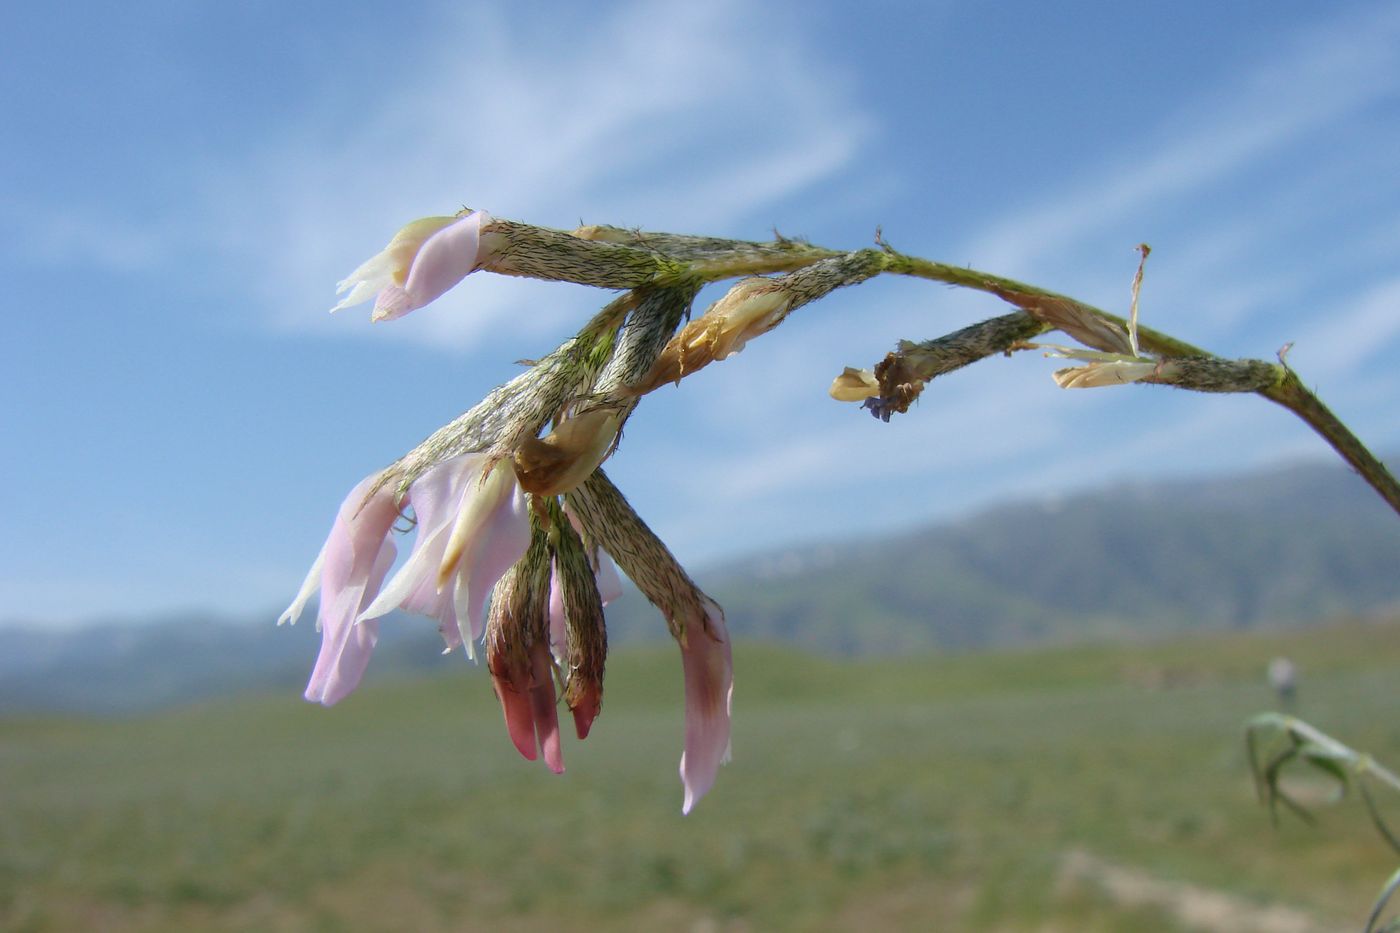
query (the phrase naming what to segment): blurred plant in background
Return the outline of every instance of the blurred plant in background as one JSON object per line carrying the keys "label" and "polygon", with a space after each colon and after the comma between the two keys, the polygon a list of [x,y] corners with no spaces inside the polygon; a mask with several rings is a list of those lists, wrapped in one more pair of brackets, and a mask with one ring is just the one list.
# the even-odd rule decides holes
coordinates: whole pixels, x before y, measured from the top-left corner
{"label": "blurred plant in background", "polygon": [[[1311,812],[1284,789],[1284,773],[1308,764],[1336,782],[1336,799],[1340,800],[1353,788],[1357,791],[1378,834],[1400,856],[1400,840],[1390,827],[1370,786],[1374,784],[1390,792],[1400,793],[1400,777],[1365,753],[1354,750],[1306,722],[1295,717],[1277,713],[1264,713],[1252,719],[1246,727],[1246,743],[1250,765],[1261,801],[1267,805],[1276,824],[1279,803],[1311,825],[1314,821]],[[1391,897],[1400,886],[1400,868],[1396,869],[1384,885],[1366,921],[1365,933],[1394,933],[1400,929],[1400,916],[1381,927],[1377,926]]]}

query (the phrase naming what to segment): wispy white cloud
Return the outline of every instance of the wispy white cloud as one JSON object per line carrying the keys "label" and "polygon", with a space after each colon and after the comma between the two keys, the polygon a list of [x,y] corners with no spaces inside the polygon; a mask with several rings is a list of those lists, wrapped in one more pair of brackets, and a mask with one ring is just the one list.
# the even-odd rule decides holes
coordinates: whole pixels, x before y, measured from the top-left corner
{"label": "wispy white cloud", "polygon": [[[1055,282],[1091,299],[1107,294],[1115,307],[1126,311],[1134,258],[1124,242],[1118,279],[1083,264],[1082,253],[1141,212],[1180,233],[1184,249],[1150,263],[1145,308],[1184,337],[1228,338],[1244,324],[1267,342],[1246,352],[1267,357],[1288,334],[1276,310],[1326,272],[1278,257],[1292,253],[1283,236],[1302,238],[1338,201],[1336,193],[1367,155],[1333,156],[1323,170],[1305,156],[1321,130],[1400,89],[1400,14],[1389,11],[1336,21],[1330,28],[1302,35],[1274,60],[1245,64],[1235,81],[1215,89],[1210,99],[1161,113],[1144,108],[1140,130],[1104,157],[1098,169],[1030,210],[991,223],[955,253],[990,271],[1034,278],[1053,268]],[[823,402],[792,387],[812,383],[813,360],[828,358],[836,330],[846,331],[852,364],[869,365],[898,337],[923,339],[1001,309],[981,296],[941,291],[911,302],[904,292],[866,304],[860,319],[895,328],[874,355],[860,345],[870,333],[852,334],[849,319],[831,327],[785,323],[781,353],[768,354],[760,367],[741,360],[708,397],[711,404],[731,394],[726,431],[743,443],[684,457],[714,496],[742,505],[751,525],[771,501],[789,501],[795,492],[841,489],[845,515],[882,507],[878,495],[851,489],[857,474],[879,490],[917,476],[926,484],[939,470],[961,472],[963,490],[979,485],[968,473],[1021,474],[1025,490],[1073,486],[1116,475],[1205,470],[1226,461],[1261,463],[1278,454],[1320,451],[1302,428],[1257,400],[1204,399],[1149,388],[1066,398],[1030,356],[981,364],[976,372],[931,385],[921,408],[876,435],[856,425],[805,419],[797,409]],[[1394,282],[1384,282],[1347,304],[1351,311],[1328,316],[1324,334],[1365,332],[1382,344],[1400,337]],[[1284,178],[1269,184],[1246,176],[1239,187],[1249,209],[1210,210],[1198,218],[1180,218],[1177,201],[1201,204],[1220,183],[1255,173],[1282,154],[1294,156]],[[1343,338],[1309,337],[1308,365],[1324,375],[1355,362],[1359,351]],[[704,516],[691,516],[681,540],[710,535]],[[807,434],[779,436],[772,424],[818,426]],[[913,506],[927,515],[939,511],[931,499]],[[1256,445],[1245,451],[1232,442],[1247,437]],[[647,449],[648,462],[665,454]]]}
{"label": "wispy white cloud", "polygon": [[[1323,380],[1343,380],[1348,369],[1371,361],[1380,354],[1394,355],[1400,348],[1400,275],[1368,285],[1361,293],[1345,296],[1334,302],[1333,307],[1321,310],[1295,342],[1291,360],[1301,367],[1310,377]],[[1393,361],[1389,368],[1396,369]]]}
{"label": "wispy white cloud", "polygon": [[[316,313],[330,303],[330,285],[414,216],[451,211],[464,202],[507,216],[566,226],[579,220],[743,233],[774,201],[825,181],[855,157],[873,125],[795,30],[752,30],[744,4],[635,3],[566,24],[542,21],[508,26],[478,7],[471,15],[475,44],[466,52],[456,36],[442,35],[415,60],[390,71],[378,96],[362,103],[355,124],[338,129],[313,112],[257,165],[230,178],[220,209],[231,244],[266,270],[267,304],[278,327],[324,328]],[[434,308],[375,334],[455,347],[467,346],[507,320],[526,319],[542,329],[588,312],[597,299],[580,290],[546,292],[530,282],[472,281]],[[249,189],[268,193],[254,205],[246,198]]]}
{"label": "wispy white cloud", "polygon": [[1393,8],[1338,19],[1330,28],[1307,32],[1266,62],[1257,63],[1231,85],[1173,115],[1143,114],[1142,131],[1071,187],[1035,207],[990,226],[963,251],[983,266],[1023,275],[1038,268],[1038,263],[1117,221],[1172,198],[1204,188],[1317,131],[1325,125],[1395,93],[1400,86],[1400,12]]}

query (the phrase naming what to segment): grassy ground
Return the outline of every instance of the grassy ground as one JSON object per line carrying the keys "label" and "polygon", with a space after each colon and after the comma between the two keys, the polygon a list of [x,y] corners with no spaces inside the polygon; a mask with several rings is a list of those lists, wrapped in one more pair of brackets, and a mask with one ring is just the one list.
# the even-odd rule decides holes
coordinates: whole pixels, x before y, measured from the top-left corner
{"label": "grassy ground", "polygon": [[[329,712],[282,696],[228,701],[132,721],[0,721],[0,928],[11,930],[587,929],[1284,930],[1359,928],[1372,898],[1395,865],[1354,800],[1322,807],[1317,828],[1285,819],[1276,832],[1254,798],[1240,740],[1245,718],[1272,705],[1261,672],[1273,653],[1290,653],[1302,667],[1301,714],[1318,726],[1396,766],[1400,761],[1400,631],[1355,627],[1292,635],[1216,637],[1145,647],[1090,648],[842,665],[748,644],[737,646],[735,761],[691,817],[679,816],[680,665],[670,650],[622,654],[610,665],[605,710],[588,742],[567,744],[565,776],[521,761],[508,743],[488,683],[478,670],[427,682],[374,684]],[[1205,908],[1222,896],[1241,913],[1214,916]]]}

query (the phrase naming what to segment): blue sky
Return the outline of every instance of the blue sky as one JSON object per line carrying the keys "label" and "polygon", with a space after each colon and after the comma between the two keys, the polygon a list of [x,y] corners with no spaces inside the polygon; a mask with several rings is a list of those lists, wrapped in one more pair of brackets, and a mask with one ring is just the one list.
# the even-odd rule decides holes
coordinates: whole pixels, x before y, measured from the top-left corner
{"label": "blue sky", "polygon": [[[1224,354],[1266,357],[1291,340],[1293,366],[1376,448],[1400,445],[1400,3],[1000,4],[563,3],[171,3],[8,5],[0,15],[8,52],[0,61],[0,271],[7,285],[0,427],[0,500],[8,531],[0,564],[0,619],[59,624],[102,614],[138,618],[192,607],[269,620],[291,598],[348,489],[558,342],[608,296],[581,288],[473,276],[441,301],[401,321],[370,325],[366,308],[328,316],[336,282],[410,219],[470,205],[510,218],[566,228],[582,221],[761,239],[773,228],[836,247],[868,246],[877,225],[900,250],[1013,276],[1124,311],[1139,241],[1153,245],[1141,306],[1145,322]],[[1005,310],[994,300],[915,281],[880,280],[809,307],[735,358],[647,399],[608,470],[681,558],[697,566],[792,542],[851,538],[957,515],[1004,498],[1050,495],[1107,481],[1240,470],[1327,452],[1306,429],[1258,398],[1212,398],[1147,387],[1065,393],[1049,379],[1054,363],[1031,356],[987,362],[930,387],[916,411],[886,426],[825,396],[843,365],[871,365],[901,338],[926,339]]]}

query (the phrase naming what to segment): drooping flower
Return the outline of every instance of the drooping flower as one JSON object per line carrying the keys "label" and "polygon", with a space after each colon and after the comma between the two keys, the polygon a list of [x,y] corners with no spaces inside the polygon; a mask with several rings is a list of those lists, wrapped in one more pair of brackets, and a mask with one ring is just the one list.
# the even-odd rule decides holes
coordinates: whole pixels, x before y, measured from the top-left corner
{"label": "drooping flower", "polygon": [[565,509],[556,509],[550,516],[555,527],[551,533],[552,553],[549,578],[548,637],[550,650],[561,676],[564,702],[573,716],[576,734],[580,740],[586,739],[602,707],[604,674],[608,649],[604,607],[621,595],[621,582],[614,564],[600,547],[586,544],[581,537],[577,520]]}
{"label": "drooping flower", "polygon": [[833,381],[829,389],[829,395],[835,400],[845,402],[863,402],[867,399],[880,396],[880,384],[872,371],[847,366]]}
{"label": "drooping flower", "polygon": [[508,732],[518,751],[528,760],[533,761],[542,754],[547,766],[557,775],[564,771],[553,671],[549,650],[543,642],[537,642],[528,649],[524,658],[518,659],[508,653],[492,651],[488,640],[488,664],[494,687],[502,706]]}
{"label": "drooping flower", "polygon": [[549,550],[546,534],[538,528],[524,556],[498,582],[492,595],[485,645],[488,667],[511,740],[525,759],[535,761],[542,753],[547,766],[557,774],[564,770],[555,690],[554,669],[548,646]]}
{"label": "drooping flower", "polygon": [[527,490],[538,496],[553,496],[568,492],[589,476],[612,451],[625,416],[622,410],[610,407],[598,407],[563,419],[551,432],[542,438],[531,438],[524,441],[515,453],[516,476]]}
{"label": "drooping flower", "polygon": [[484,627],[482,606],[496,581],[524,552],[529,536],[525,500],[507,464],[489,470],[486,454],[467,453],[437,464],[412,483],[404,500],[414,508],[419,534],[409,559],[387,585],[383,583],[397,553],[390,532],[401,513],[395,483],[376,474],[359,483],[342,504],[333,529],[295,600],[278,621],[295,623],[311,596],[319,589],[318,625],[323,641],[306,694],[307,700],[331,706],[356,689],[377,640],[378,618],[396,608],[435,617],[449,648],[465,643],[469,652]]}
{"label": "drooping flower", "polygon": [[[551,571],[550,608],[550,637],[551,649],[557,660],[563,657],[566,641],[566,617],[563,590],[557,566]],[[595,568],[596,585],[604,608],[622,595],[622,583],[616,564],[600,547],[597,551],[597,564]]]}
{"label": "drooping flower", "polygon": [[322,634],[322,645],[305,693],[306,700],[332,706],[355,689],[363,674],[377,640],[377,623],[356,625],[356,620],[375,597],[396,553],[390,532],[398,513],[392,488],[376,474],[357,484],[341,505],[330,535],[295,599],[279,619],[279,624],[296,621],[313,592],[320,591],[317,625]]}
{"label": "drooping flower", "polygon": [[720,765],[729,760],[733,679],[731,646],[721,609],[697,587],[657,535],[645,523],[600,469],[566,497],[571,515],[576,516],[590,540],[604,546],[646,598],[661,611],[681,649],[686,699],[684,748],[679,769],[685,792],[682,812],[688,814],[713,785]]}
{"label": "drooping flower", "polygon": [[359,617],[371,621],[397,608],[435,618],[449,649],[464,643],[469,656],[474,656],[474,644],[483,634],[485,622],[483,606],[497,580],[524,554],[530,539],[527,503],[508,462],[494,462],[484,453],[466,453],[434,465],[410,485],[405,502],[413,506],[417,535],[409,558]]}
{"label": "drooping flower", "polygon": [[485,212],[475,211],[460,217],[427,217],[412,222],[399,230],[383,250],[362,264],[337,285],[337,294],[344,296],[331,312],[361,303],[376,295],[372,317],[374,321],[395,319],[430,303],[454,286],[482,264],[481,227],[492,219]]}
{"label": "drooping flower", "polygon": [[730,760],[731,712],[733,677],[731,645],[722,613],[714,603],[708,601],[702,622],[688,625],[681,641],[685,688],[685,745],[679,769],[684,788],[683,814],[688,814],[701,797],[713,786],[720,765]]}
{"label": "drooping flower", "polygon": [[749,340],[775,327],[792,309],[795,297],[783,287],[781,280],[763,277],[750,277],[740,281],[700,316],[692,320],[666,344],[650,370],[634,388],[639,395],[693,373],[718,360],[723,360],[741,351]]}

